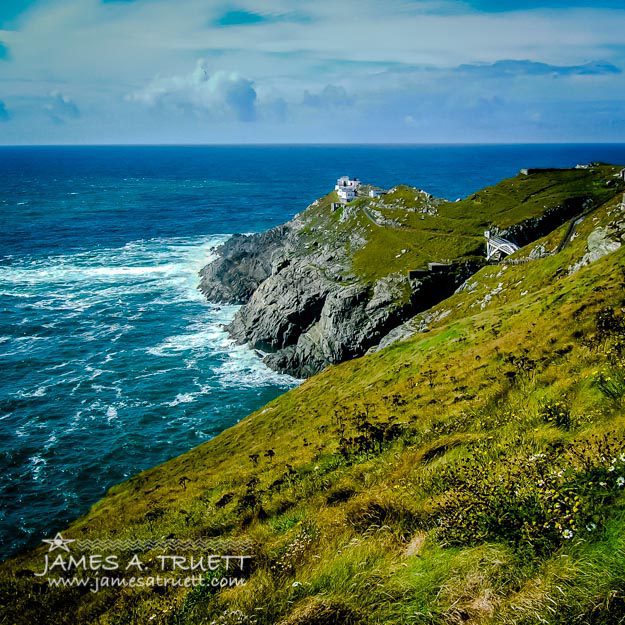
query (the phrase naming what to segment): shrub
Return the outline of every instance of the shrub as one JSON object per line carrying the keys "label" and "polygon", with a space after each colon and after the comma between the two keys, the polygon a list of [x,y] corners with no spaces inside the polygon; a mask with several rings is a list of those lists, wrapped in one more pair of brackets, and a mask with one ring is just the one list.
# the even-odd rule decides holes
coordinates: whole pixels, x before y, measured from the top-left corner
{"label": "shrub", "polygon": [[571,416],[569,408],[564,402],[558,401],[551,401],[542,405],[539,412],[540,418],[547,424],[568,430],[571,425]]}
{"label": "shrub", "polygon": [[347,411],[343,409],[343,414],[337,412],[335,421],[337,425],[336,432],[339,438],[339,445],[338,450],[343,458],[348,459],[365,454],[381,453],[384,447],[401,436],[404,431],[404,426],[396,421],[391,415],[388,420],[383,422],[369,415],[368,407],[363,411],[358,411],[349,417],[345,416]]}
{"label": "shrub", "polygon": [[625,361],[620,361],[616,363],[607,365],[595,374],[594,383],[603,395],[613,402],[620,404],[625,394]]}
{"label": "shrub", "polygon": [[451,544],[474,544],[491,540],[503,540],[515,546],[533,550],[538,553],[550,552],[574,537],[591,537],[597,531],[605,514],[605,506],[611,503],[625,485],[625,444],[619,437],[606,435],[576,444],[565,450],[556,445],[547,451],[529,456],[512,456],[509,449],[500,449],[494,460],[484,452],[460,464],[446,469],[445,482],[450,486],[435,509],[432,521],[438,528],[439,537]]}

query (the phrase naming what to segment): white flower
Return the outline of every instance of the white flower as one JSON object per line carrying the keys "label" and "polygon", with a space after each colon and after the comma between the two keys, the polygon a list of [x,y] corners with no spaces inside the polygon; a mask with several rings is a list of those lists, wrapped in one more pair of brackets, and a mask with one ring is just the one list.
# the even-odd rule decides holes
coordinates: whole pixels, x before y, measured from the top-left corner
{"label": "white flower", "polygon": [[624,477],[620,476],[622,477],[617,478],[616,483],[617,487],[622,488],[625,484],[625,477]]}
{"label": "white flower", "polygon": [[294,581],[292,584],[292,587],[298,587],[302,585],[302,583],[298,581]]}
{"label": "white flower", "polygon": [[612,465],[608,468],[608,472],[613,472],[615,469],[614,465]]}
{"label": "white flower", "polygon": [[573,536],[574,535],[572,531],[568,529],[565,529],[562,533],[563,537],[566,539],[571,539]]}
{"label": "white flower", "polygon": [[596,528],[597,527],[595,523],[591,523],[587,525],[586,526],[586,530],[590,532],[594,531]]}
{"label": "white flower", "polygon": [[599,486],[603,487],[607,486],[607,483],[605,482],[599,482]]}

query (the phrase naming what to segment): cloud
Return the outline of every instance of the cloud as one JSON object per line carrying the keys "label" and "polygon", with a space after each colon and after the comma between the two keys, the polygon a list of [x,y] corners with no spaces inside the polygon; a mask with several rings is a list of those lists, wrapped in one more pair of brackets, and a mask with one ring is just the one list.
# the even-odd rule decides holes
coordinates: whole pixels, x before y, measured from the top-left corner
{"label": "cloud", "polygon": [[80,118],[80,110],[72,99],[58,91],[54,91],[50,93],[48,101],[43,108],[53,122],[57,124],[63,124],[69,120]]}
{"label": "cloud", "polygon": [[203,59],[197,61],[194,71],[186,75],[155,79],[144,88],[129,95],[128,100],[142,103],[149,106],[162,106],[207,113],[216,118],[233,118],[239,121],[253,121],[256,117],[257,94],[253,82],[234,72],[217,71],[210,75],[206,63]]}
{"label": "cloud", "polygon": [[10,121],[11,117],[10,113],[6,107],[5,103],[1,100],[0,101],[0,122],[5,122]]}
{"label": "cloud", "polygon": [[[334,0],[310,2],[225,0],[0,0],[0,23],[10,21],[17,30],[0,30],[0,38],[11,51],[11,63],[1,62],[2,94],[14,118],[2,127],[0,142],[245,142],[351,140],[426,141],[524,139],[528,111],[542,113],[545,138],[553,139],[553,120],[558,120],[559,138],[573,141],[590,135],[589,123],[580,123],[583,114],[604,109],[606,114],[592,116],[597,139],[625,140],[622,107],[625,91],[624,0],[592,0],[504,2],[497,0],[344,0],[338,8]],[[45,95],[58,88],[80,105],[80,123],[72,122],[71,104]],[[207,58],[210,66],[203,63],[193,72],[197,58]]]}
{"label": "cloud", "polygon": [[493,77],[500,78],[518,76],[542,76],[605,75],[621,74],[621,69],[612,64],[605,62],[595,62],[579,65],[561,66],[527,60],[502,60],[489,64],[469,64],[461,65],[457,68],[458,72],[476,75],[483,77]]}
{"label": "cloud", "polygon": [[304,93],[303,104],[310,107],[323,109],[340,107],[345,106],[349,106],[353,104],[354,100],[347,92],[344,87],[330,84],[325,86],[321,92],[315,94],[307,90]]}

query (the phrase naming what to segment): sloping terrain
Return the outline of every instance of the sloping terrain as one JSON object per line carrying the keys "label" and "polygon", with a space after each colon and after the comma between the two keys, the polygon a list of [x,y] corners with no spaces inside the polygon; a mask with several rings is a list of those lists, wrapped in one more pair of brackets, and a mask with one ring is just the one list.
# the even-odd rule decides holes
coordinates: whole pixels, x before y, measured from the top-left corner
{"label": "sloping terrain", "polygon": [[[619,168],[597,165],[588,169],[546,170],[512,178],[457,202],[445,202],[412,187],[398,186],[380,198],[360,197],[344,206],[338,206],[335,192],[318,200],[288,223],[266,233],[235,237],[217,250],[218,258],[202,270],[201,289],[210,300],[244,303],[228,330],[234,338],[268,353],[265,360],[272,368],[302,377],[321,371],[325,366],[362,355],[402,322],[451,295],[457,286],[484,264],[485,230],[502,233],[523,244],[536,239],[572,217],[606,201],[624,189],[623,182],[615,176]],[[433,262],[448,264],[438,272],[414,272]]]}
{"label": "sloping terrain", "polygon": [[[246,585],[229,588],[116,588],[93,593],[85,588],[53,588],[32,574],[41,569],[44,547],[6,562],[0,569],[2,614],[5,623],[101,623],[309,625],[330,624],[572,623],[609,624],[625,620],[625,417],[622,406],[625,387],[625,210],[616,197],[579,220],[571,234],[566,223],[520,251],[504,264],[483,267],[458,292],[411,321],[410,337],[371,354],[326,369],[204,445],[119,485],[63,534],[71,539],[228,539],[252,556]],[[155,570],[158,548],[148,553],[148,571]]]}

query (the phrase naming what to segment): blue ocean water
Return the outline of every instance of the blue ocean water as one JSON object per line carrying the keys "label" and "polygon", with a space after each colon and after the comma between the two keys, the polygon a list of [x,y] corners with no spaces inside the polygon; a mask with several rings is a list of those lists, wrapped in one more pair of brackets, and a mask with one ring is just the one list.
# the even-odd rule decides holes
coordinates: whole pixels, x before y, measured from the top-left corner
{"label": "blue ocean water", "polygon": [[385,187],[404,182],[454,200],[529,166],[565,166],[600,160],[625,164],[625,145],[569,146],[494,146],[102,147],[0,148],[0,558],[33,543],[85,511],[109,486],[209,439],[297,382],[268,370],[251,350],[233,344],[222,328],[237,308],[205,302],[197,290],[197,271],[210,259],[213,247],[235,232],[260,231],[289,219],[331,188],[337,175],[348,174]]}

